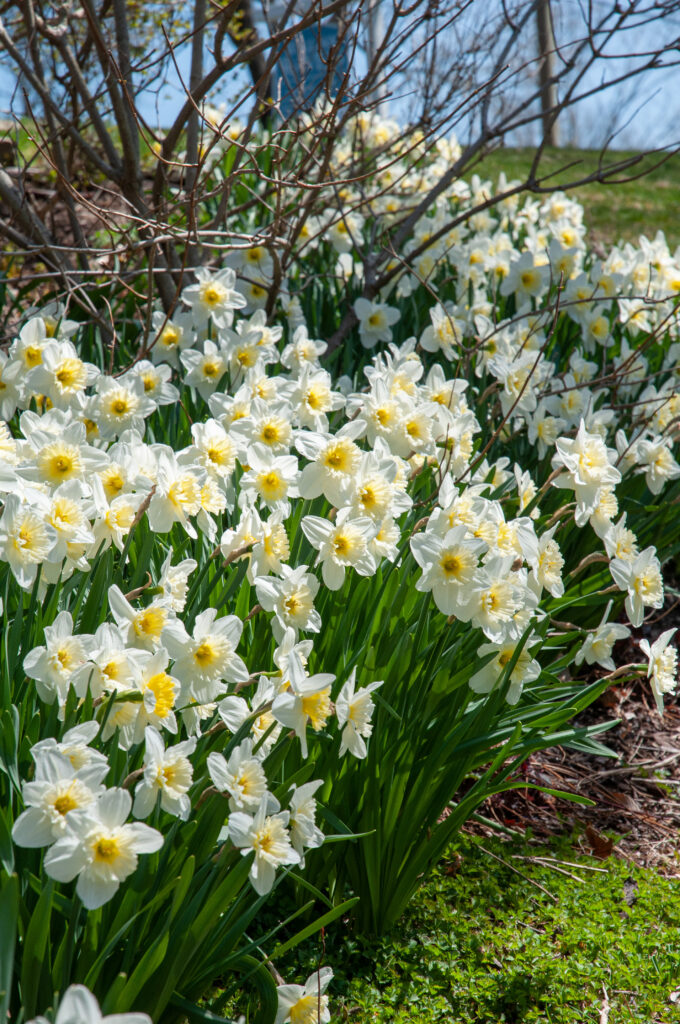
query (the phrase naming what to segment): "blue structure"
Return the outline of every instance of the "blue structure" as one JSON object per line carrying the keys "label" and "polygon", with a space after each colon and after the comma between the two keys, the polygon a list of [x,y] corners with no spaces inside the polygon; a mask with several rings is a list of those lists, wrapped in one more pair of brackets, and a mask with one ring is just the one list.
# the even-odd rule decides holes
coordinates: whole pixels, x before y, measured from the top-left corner
{"label": "blue structure", "polygon": [[[339,34],[337,19],[329,18],[320,24],[316,24],[305,29],[294,38],[282,54],[273,72],[271,85],[273,97],[281,98],[280,107],[283,118],[287,119],[313,107],[318,98],[326,95],[325,85],[329,70],[327,62],[333,48],[337,46]],[[333,71],[330,87],[331,96],[336,95],[350,66],[344,42],[333,54]]]}

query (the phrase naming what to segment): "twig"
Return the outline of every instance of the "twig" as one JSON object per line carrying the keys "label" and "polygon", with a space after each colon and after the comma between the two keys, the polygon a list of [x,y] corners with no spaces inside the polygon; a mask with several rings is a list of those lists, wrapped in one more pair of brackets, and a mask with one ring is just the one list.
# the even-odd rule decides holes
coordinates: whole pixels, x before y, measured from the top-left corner
{"label": "twig", "polygon": [[539,889],[556,904],[560,901],[543,886],[539,883],[513,866],[484,847],[480,845],[478,848],[484,853],[515,873]]}

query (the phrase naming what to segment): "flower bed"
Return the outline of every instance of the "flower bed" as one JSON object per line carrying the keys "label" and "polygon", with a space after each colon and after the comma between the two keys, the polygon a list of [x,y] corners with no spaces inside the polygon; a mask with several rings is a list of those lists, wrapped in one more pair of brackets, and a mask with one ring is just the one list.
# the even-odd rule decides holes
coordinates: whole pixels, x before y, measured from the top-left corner
{"label": "flower bed", "polygon": [[[662,564],[679,550],[680,467],[673,456],[680,408],[676,305],[680,268],[660,236],[597,258],[584,247],[581,207],[560,194],[544,201],[504,199],[448,232],[439,229],[454,209],[462,215],[490,185],[457,183],[417,223],[405,253],[420,253],[381,296],[362,295],[357,251],[391,214],[386,201],[360,215],[319,211],[270,321],[260,307],[274,273],[273,255],[262,247],[239,251],[222,268],[199,267],[178,311],[143,310],[148,333],[127,328],[104,349],[101,334],[54,304],[30,311],[1,365],[0,580],[4,602],[0,758],[0,909],[9,943],[3,956],[0,1007],[15,1019],[43,1012],[75,981],[93,991],[104,1014],[143,1010],[156,1021],[189,1012],[216,978],[257,989],[260,1021],[326,1020],[329,975],[278,988],[267,965],[298,940],[350,912],[367,934],[391,927],[461,824],[487,796],[518,784],[514,773],[529,753],[558,743],[600,751],[599,727],[573,727],[570,720],[615,681],[646,673],[660,711],[676,679],[672,630],[641,646],[644,660],[615,669],[612,644],[663,604]],[[325,362],[326,342],[313,336],[329,300],[316,301],[324,280],[358,322],[353,336]],[[258,928],[258,912],[282,884],[296,887],[300,931],[285,943]],[[580,675],[595,662],[609,674],[586,685]],[[437,176],[444,146],[419,172]]]}

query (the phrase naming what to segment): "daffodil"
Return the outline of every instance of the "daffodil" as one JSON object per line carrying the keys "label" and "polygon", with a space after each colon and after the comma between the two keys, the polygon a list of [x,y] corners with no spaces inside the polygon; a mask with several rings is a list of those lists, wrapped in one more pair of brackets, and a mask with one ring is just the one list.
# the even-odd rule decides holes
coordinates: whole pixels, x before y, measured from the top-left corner
{"label": "daffodil", "polygon": [[664,704],[663,699],[664,695],[673,692],[677,684],[678,653],[676,648],[669,645],[677,630],[673,628],[662,633],[651,645],[647,639],[641,639],[640,644],[641,649],[648,659],[648,674],[659,714],[663,713]]}
{"label": "daffodil", "polygon": [[204,702],[212,700],[225,691],[225,682],[242,683],[248,681],[249,673],[244,661],[235,653],[244,625],[237,616],[231,615],[217,618],[217,609],[208,608],[196,617],[192,636],[188,635],[179,622],[173,635],[168,636],[166,641],[169,653],[174,660],[174,671],[193,698]]}
{"label": "daffodil", "polygon": [[303,565],[293,568],[282,564],[280,578],[266,577],[257,577],[254,581],[258,600],[264,609],[275,613],[274,634],[276,639],[280,641],[287,627],[308,632],[319,632],[321,625],[321,619],[314,606],[314,599],[319,588],[319,581],[312,574],[307,572],[307,566]]}
{"label": "daffodil", "polygon": [[[103,1016],[96,998],[84,985],[75,984],[68,987],[59,1003],[54,1024],[151,1024],[151,1019],[146,1013],[136,1012],[129,1012]],[[39,1016],[28,1024],[48,1024],[47,1018]]]}
{"label": "daffodil", "polygon": [[275,1024],[329,1024],[331,1017],[325,992],[333,977],[333,970],[328,967],[322,967],[308,978],[304,986],[291,984],[277,986],[277,992],[279,1004]]}
{"label": "daffodil", "polygon": [[246,739],[230,753],[228,762],[220,752],[212,752],[208,755],[207,764],[211,780],[218,791],[227,794],[229,798],[229,806],[232,813],[238,811],[252,812],[256,811],[262,800],[267,794],[267,779],[260,760],[253,755],[253,740]]}
{"label": "daffodil", "polygon": [[339,757],[349,750],[356,758],[363,759],[368,755],[365,741],[372,733],[372,724],[371,720],[374,707],[371,693],[383,685],[383,681],[376,681],[356,691],[356,669],[353,669],[336,700],[336,712],[338,723],[342,728]]}
{"label": "daffodil", "polygon": [[368,543],[377,530],[373,521],[367,517],[354,517],[352,509],[348,507],[340,510],[334,522],[315,516],[305,516],[301,522],[301,527],[306,537],[319,553],[316,564],[321,564],[324,583],[331,590],[338,590],[343,585],[346,567],[352,567],[360,575],[366,576],[373,575],[376,570],[376,561],[368,549]]}
{"label": "daffodil", "polygon": [[98,795],[105,791],[102,781],[110,769],[107,761],[103,765],[96,761],[76,769],[68,758],[55,749],[43,748],[37,751],[34,746],[33,753],[36,767],[34,780],[22,784],[22,798],[26,808],[15,820],[12,831],[12,839],[19,846],[33,848],[51,845],[67,832],[68,814],[73,811],[90,809],[95,806]]}
{"label": "daffodil", "polygon": [[190,739],[174,745],[166,750],[162,738],[156,729],[150,726],[145,729],[145,751],[143,775],[135,790],[133,809],[133,815],[138,818],[147,818],[154,808],[159,794],[161,809],[186,821],[191,811],[191,804],[188,792],[193,780],[193,768],[189,758],[196,748],[196,738]]}
{"label": "daffodil", "polygon": [[613,558],[610,562],[610,572],[618,588],[627,592],[625,607],[631,623],[636,629],[642,624],[646,608],[661,608],[664,600],[664,591],[660,565],[654,546],[645,549],[631,561],[625,561],[619,558]]}
{"label": "daffodil", "polygon": [[336,676],[326,673],[320,673],[312,676],[292,677],[290,689],[278,694],[273,703],[272,712],[275,719],[284,727],[292,729],[300,740],[303,758],[308,756],[307,737],[307,727],[309,723],[315,732],[323,730],[332,712],[331,685]]}
{"label": "daffodil", "polygon": [[229,836],[234,846],[240,849],[242,856],[254,854],[249,876],[254,889],[260,896],[268,893],[273,888],[277,867],[298,864],[301,856],[292,847],[288,830],[289,812],[279,810],[279,804],[272,796],[264,796],[253,816],[243,812],[235,812],[230,815],[228,823]]}
{"label": "daffodil", "polygon": [[157,852],[163,844],[163,836],[157,830],[140,823],[125,824],[133,802],[127,790],[111,789],[100,795],[94,808],[69,815],[66,832],[48,850],[44,859],[44,868],[49,877],[61,882],[69,882],[77,877],[76,892],[88,910],[95,910],[110,900],[118,890],[121,883],[137,869],[138,855]]}
{"label": "daffodil", "polygon": [[44,633],[46,643],[44,647],[37,647],[28,653],[24,660],[24,670],[27,676],[35,681],[39,697],[48,704],[57,700],[61,706],[65,703],[70,685],[76,672],[86,663],[86,647],[89,637],[73,635],[73,618],[67,610],[58,614],[51,626],[45,627]]}

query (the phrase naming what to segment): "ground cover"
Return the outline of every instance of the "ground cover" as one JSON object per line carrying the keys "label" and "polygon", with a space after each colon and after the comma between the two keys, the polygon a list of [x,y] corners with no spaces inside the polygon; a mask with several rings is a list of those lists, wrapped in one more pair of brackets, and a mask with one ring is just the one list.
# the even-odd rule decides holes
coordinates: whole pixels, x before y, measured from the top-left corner
{"label": "ground cover", "polygon": [[676,882],[617,857],[601,860],[577,850],[579,841],[588,847],[584,836],[565,837],[546,846],[533,839],[502,841],[499,837],[466,835],[450,850],[410,905],[398,928],[378,940],[366,942],[340,927],[328,932],[323,943],[317,936],[279,967],[299,977],[312,973],[320,963],[334,965],[333,1021],[365,1024],[574,1024],[578,1021],[609,1021],[619,1024],[666,1024],[680,1019],[677,938],[680,921],[680,890]]}

